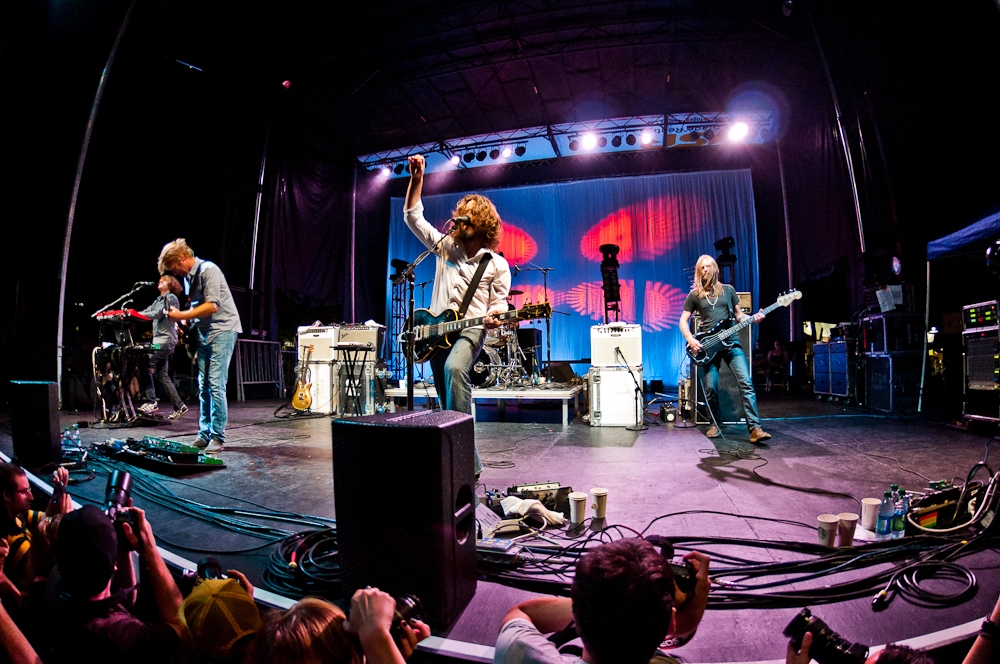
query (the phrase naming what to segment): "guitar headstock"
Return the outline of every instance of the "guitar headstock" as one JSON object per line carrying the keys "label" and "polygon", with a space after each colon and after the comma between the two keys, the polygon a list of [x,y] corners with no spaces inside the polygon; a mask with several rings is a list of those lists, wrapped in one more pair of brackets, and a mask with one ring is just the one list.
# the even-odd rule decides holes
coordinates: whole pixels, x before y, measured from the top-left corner
{"label": "guitar headstock", "polygon": [[786,307],[790,305],[792,301],[796,300],[801,299],[802,295],[801,291],[795,290],[791,290],[786,293],[782,295],[778,298],[778,303],[782,306]]}
{"label": "guitar headstock", "polygon": [[547,302],[536,304],[526,305],[517,311],[517,318],[520,320],[526,320],[542,318],[547,318],[551,316],[551,304]]}

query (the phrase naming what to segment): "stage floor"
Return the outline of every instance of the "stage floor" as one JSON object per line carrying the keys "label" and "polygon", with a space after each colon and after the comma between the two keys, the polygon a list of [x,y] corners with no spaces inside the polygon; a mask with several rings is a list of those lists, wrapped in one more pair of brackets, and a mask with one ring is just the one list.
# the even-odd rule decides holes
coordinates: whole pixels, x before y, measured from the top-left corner
{"label": "stage floor", "polygon": [[[476,438],[486,466],[481,482],[491,489],[551,479],[584,491],[596,486],[609,488],[608,521],[642,531],[653,519],[666,514],[694,512],[659,520],[648,532],[663,535],[717,536],[809,542],[815,541],[815,529],[746,518],[755,515],[814,524],[818,513],[861,512],[856,501],[792,488],[816,488],[863,497],[878,496],[892,482],[919,490],[927,485],[913,470],[929,478],[962,480],[983,454],[988,436],[953,429],[915,417],[888,417],[813,399],[761,393],[762,425],[774,436],[766,445],[751,447],[744,427],[725,427],[726,439],[706,439],[703,427],[683,429],[665,423],[642,432],[588,426],[578,421],[563,427],[560,404],[507,404],[505,422],[497,422],[496,406],[479,405]],[[264,505],[268,508],[334,518],[330,417],[278,419],[273,414],[280,401],[231,402],[229,436],[223,456],[228,469],[202,473],[163,484],[179,496],[218,506]],[[979,578],[980,591],[973,599],[950,609],[923,609],[897,598],[884,613],[873,614],[870,598],[820,606],[814,612],[848,640],[875,645],[907,639],[976,620],[990,612],[1000,590],[999,553],[987,550],[963,561]],[[787,641],[780,633],[797,610],[740,610],[709,610],[695,639],[676,652],[688,662],[783,661]],[[207,554],[177,547],[206,548],[226,565],[242,569],[257,584],[271,550],[230,553],[258,545],[261,540],[233,533],[141,500],[135,502],[145,508],[162,546],[195,561]],[[463,642],[492,646],[505,610],[531,593],[480,580],[476,597],[444,637]],[[197,413],[195,408],[178,421],[162,428],[82,429],[83,443],[148,434],[190,442],[197,433]],[[72,488],[77,497],[101,500],[106,477]],[[11,454],[9,414],[0,433],[0,451]],[[82,413],[62,413],[62,426],[91,419]],[[757,551],[757,559],[782,559],[785,554]],[[401,440],[400,463],[405,457],[405,443]]]}

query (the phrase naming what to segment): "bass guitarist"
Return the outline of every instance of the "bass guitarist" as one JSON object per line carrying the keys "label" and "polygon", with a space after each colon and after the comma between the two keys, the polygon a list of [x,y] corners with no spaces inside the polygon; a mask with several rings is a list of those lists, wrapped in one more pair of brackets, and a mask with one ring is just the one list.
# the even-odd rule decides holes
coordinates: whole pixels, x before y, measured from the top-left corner
{"label": "bass guitarist", "polygon": [[[739,323],[751,317],[756,324],[765,317],[762,311],[750,317],[741,310],[737,294],[732,286],[718,282],[719,266],[711,256],[703,255],[696,262],[693,286],[685,301],[680,319],[680,328],[691,350],[696,353],[702,351],[702,346],[691,332],[689,322],[692,313],[697,312],[700,317],[700,332],[707,332],[726,320]],[[755,393],[745,353],[740,345],[738,336],[734,334],[732,345],[721,349],[711,361],[704,365],[704,393],[714,418],[718,411],[718,395],[719,367],[724,360],[733,372],[740,390],[751,442],[756,444],[772,437],[760,427]],[[717,424],[712,424],[705,434],[709,438],[716,438],[721,434]]]}
{"label": "bass guitarist", "polygon": [[[437,259],[431,308],[436,314],[451,308],[461,311],[467,292],[479,273],[480,277],[463,317],[486,317],[485,328],[495,328],[501,324],[492,315],[508,311],[507,298],[512,280],[509,265],[501,255],[491,252],[498,246],[502,232],[502,222],[493,203],[482,195],[468,194],[459,201],[453,214],[455,223],[446,237],[424,218],[421,199],[425,162],[423,155],[409,156],[410,179],[405,200],[404,213],[406,224],[427,248],[435,247]],[[439,350],[430,359],[437,393],[443,408],[469,414],[472,410],[471,369],[483,346],[485,335],[484,327],[469,327],[451,340],[451,347]],[[474,471],[478,477],[482,469],[479,451],[475,449]]]}

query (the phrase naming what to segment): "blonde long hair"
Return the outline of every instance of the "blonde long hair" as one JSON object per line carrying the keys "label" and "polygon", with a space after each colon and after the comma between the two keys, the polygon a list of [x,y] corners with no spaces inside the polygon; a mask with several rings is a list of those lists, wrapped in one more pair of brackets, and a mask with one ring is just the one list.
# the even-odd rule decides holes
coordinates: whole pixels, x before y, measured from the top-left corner
{"label": "blonde long hair", "polygon": [[[708,255],[701,255],[698,259],[695,266],[695,273],[692,288],[698,298],[719,297],[723,292],[722,284],[718,282],[719,271],[719,267],[715,259]],[[710,266],[709,273],[706,278],[702,279],[702,269],[705,264]]]}

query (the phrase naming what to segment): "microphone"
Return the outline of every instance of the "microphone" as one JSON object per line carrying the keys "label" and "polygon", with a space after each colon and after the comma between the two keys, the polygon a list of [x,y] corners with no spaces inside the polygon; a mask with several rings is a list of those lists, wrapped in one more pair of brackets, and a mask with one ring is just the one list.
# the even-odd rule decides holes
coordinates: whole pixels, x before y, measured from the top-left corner
{"label": "microphone", "polygon": [[470,223],[470,217],[466,215],[457,216],[448,220],[454,224],[465,223]]}
{"label": "microphone", "polygon": [[140,281],[142,282],[137,282],[137,285],[144,286],[156,286],[158,282],[148,281]]}

